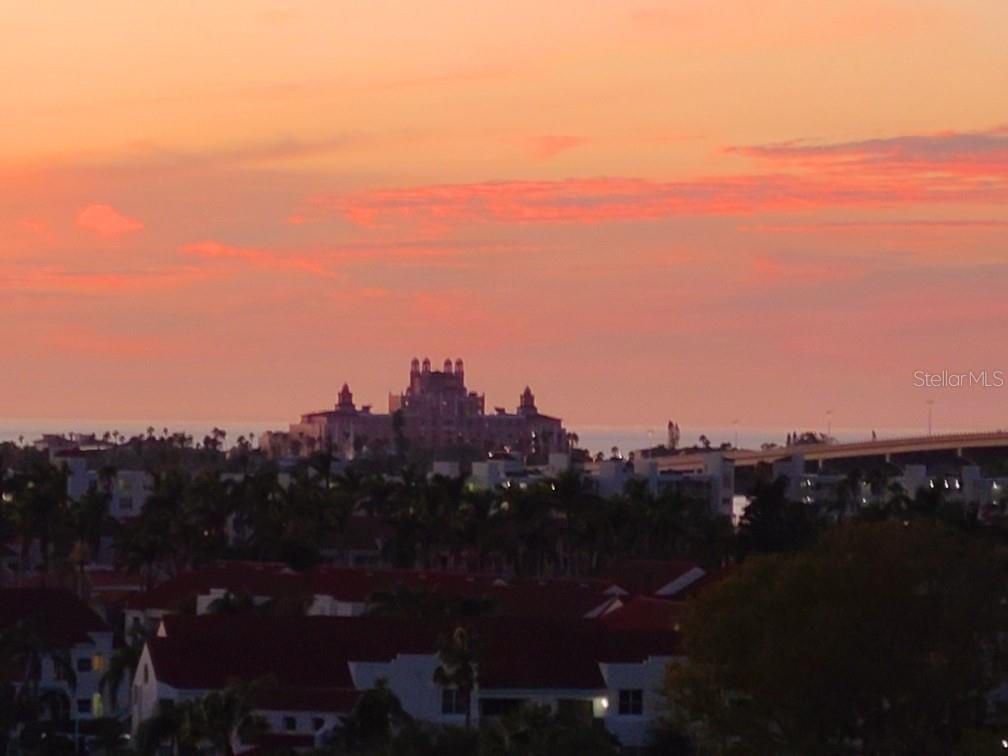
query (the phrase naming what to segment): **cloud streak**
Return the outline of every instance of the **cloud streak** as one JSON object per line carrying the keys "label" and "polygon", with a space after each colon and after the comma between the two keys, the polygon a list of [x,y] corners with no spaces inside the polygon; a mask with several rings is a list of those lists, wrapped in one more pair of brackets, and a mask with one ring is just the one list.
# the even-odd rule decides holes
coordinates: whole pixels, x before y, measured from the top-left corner
{"label": "cloud streak", "polygon": [[878,174],[911,174],[936,173],[956,176],[1008,178],[1008,128],[998,128],[985,131],[967,132],[948,131],[931,134],[819,144],[801,141],[728,148],[728,152],[807,170],[827,170]]}
{"label": "cloud streak", "polygon": [[736,216],[764,212],[798,212],[833,207],[881,208],[934,203],[1008,203],[1008,182],[988,182],[964,177],[957,180],[933,180],[925,177],[843,176],[794,175],[778,173],[663,182],[634,178],[569,179],[553,181],[510,181],[398,188],[343,195],[314,197],[293,216],[301,223],[336,215],[357,226],[370,228],[404,221],[434,226],[456,222],[565,223],[594,223],[610,221],[642,221],[690,215]]}
{"label": "cloud streak", "polygon": [[91,204],[82,209],[75,218],[78,226],[91,232],[101,239],[114,240],[141,231],[145,225],[139,220],[126,216],[107,204]]}
{"label": "cloud streak", "polygon": [[[820,144],[797,142],[727,148],[727,153],[752,158],[770,166],[766,172],[660,181],[630,177],[572,178],[542,181],[514,180],[401,187],[313,197],[290,216],[290,222],[301,224],[334,215],[363,228],[403,222],[434,226],[463,222],[532,223],[536,222],[585,223],[649,220],[685,215],[744,215],[762,212],[792,212],[834,207],[882,208],[939,203],[967,204],[1008,202],[1008,129],[995,129],[982,132],[960,133],[955,132]],[[572,137],[543,137],[538,144],[539,155],[548,157],[580,144]]]}
{"label": "cloud streak", "polygon": [[566,135],[544,135],[530,140],[530,154],[534,159],[545,160],[552,158],[562,153],[576,148],[585,144],[587,140],[581,137]]}

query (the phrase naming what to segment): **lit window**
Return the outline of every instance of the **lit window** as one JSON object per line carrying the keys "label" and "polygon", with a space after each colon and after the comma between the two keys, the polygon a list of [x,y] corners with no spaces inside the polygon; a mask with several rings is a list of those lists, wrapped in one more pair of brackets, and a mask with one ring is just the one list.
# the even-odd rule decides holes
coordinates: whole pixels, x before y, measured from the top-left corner
{"label": "lit window", "polygon": [[618,711],[620,715],[639,715],[643,713],[643,691],[640,689],[623,689],[619,691],[619,704]]}

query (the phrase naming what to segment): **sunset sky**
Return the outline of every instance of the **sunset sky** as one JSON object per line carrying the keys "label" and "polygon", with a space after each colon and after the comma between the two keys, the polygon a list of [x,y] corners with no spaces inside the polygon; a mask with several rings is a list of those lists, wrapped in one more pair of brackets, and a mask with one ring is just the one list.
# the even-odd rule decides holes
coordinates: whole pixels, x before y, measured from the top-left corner
{"label": "sunset sky", "polygon": [[470,387],[487,393],[487,404],[514,407],[528,382],[541,409],[577,424],[730,426],[821,428],[828,408],[835,427],[924,427],[930,397],[939,427],[1008,428],[1008,388],[915,389],[913,371],[1008,370],[1008,4],[1003,0],[736,0],[488,2],[148,2],[100,0],[91,3],[6,3],[0,6],[0,328],[3,334],[0,406],[2,418],[136,418],[289,419],[333,404],[345,379],[359,400],[384,408],[388,391],[405,387],[411,357],[464,358]]}

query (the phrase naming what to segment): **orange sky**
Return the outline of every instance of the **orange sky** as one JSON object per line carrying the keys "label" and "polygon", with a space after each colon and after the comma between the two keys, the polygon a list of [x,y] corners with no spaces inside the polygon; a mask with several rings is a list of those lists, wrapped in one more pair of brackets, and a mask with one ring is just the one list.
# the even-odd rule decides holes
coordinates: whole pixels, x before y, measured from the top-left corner
{"label": "orange sky", "polygon": [[1008,389],[915,389],[913,371],[1008,370],[1008,5],[1002,0],[808,0],[467,2],[97,2],[48,7],[13,2],[0,8],[0,98],[0,327],[4,335],[0,417],[274,419],[330,405],[341,382],[349,379],[358,400],[384,405],[386,392],[403,388],[412,356],[464,357],[471,387],[486,392],[489,405],[514,405],[525,382],[535,389],[541,408],[578,424],[729,426],[821,427],[828,407],[835,427],[919,426],[931,397],[945,426],[1008,427]]}

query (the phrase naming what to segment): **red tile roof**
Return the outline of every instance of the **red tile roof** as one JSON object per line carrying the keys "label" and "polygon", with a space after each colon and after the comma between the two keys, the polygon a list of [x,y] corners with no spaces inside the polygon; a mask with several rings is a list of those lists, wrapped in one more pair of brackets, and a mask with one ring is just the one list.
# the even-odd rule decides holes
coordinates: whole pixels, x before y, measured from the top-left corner
{"label": "red tile roof", "polygon": [[604,593],[607,583],[596,581],[554,580],[519,582],[495,589],[491,594],[497,605],[498,613],[506,616],[579,619],[593,616],[613,601],[613,597]]}
{"label": "red tile roof", "polygon": [[678,630],[679,621],[683,611],[683,602],[642,596],[633,596],[620,599],[621,606],[602,615],[600,619],[608,628],[621,629]]}
{"label": "red tile roof", "polygon": [[628,560],[615,565],[605,573],[605,577],[614,584],[632,594],[651,595],[665,586],[699,567],[696,563],[682,560]]}
{"label": "red tile roof", "polygon": [[[164,620],[165,637],[154,637],[148,644],[158,679],[176,688],[205,690],[224,687],[235,679],[250,681],[270,677],[269,688],[305,690],[309,700],[323,699],[333,691],[354,689],[348,663],[356,661],[390,661],[399,654],[437,654],[439,639],[458,624],[449,620],[436,623],[390,618],[281,617],[226,615],[170,616]],[[650,656],[680,654],[678,634],[667,629],[619,629],[597,621],[494,617],[471,623],[480,649],[481,687],[495,689],[572,689],[597,690],[605,687],[598,665],[602,662],[639,662]]]}
{"label": "red tile roof", "polygon": [[549,580],[508,583],[495,575],[452,573],[432,571],[318,567],[303,573],[296,573],[278,563],[221,562],[200,570],[183,573],[157,586],[150,592],[130,598],[128,608],[173,610],[197,594],[206,594],[212,589],[221,589],[236,593],[277,597],[327,595],[344,602],[367,603],[376,593],[394,591],[398,586],[413,591],[460,598],[492,598],[498,614],[518,616],[582,618],[604,606],[611,598],[603,592],[611,583],[598,580]]}
{"label": "red tile roof", "polygon": [[90,608],[69,591],[39,588],[9,588],[0,590],[0,629],[4,629],[23,621],[33,623],[40,635],[50,643],[71,645],[92,642],[89,633],[102,632],[111,632],[110,626]]}
{"label": "red tile roof", "polygon": [[413,590],[462,597],[475,597],[485,595],[496,585],[504,584],[498,576],[415,570],[367,569],[336,567],[318,567],[306,573],[305,579],[311,593],[332,596],[342,601],[365,602],[376,592],[392,590],[399,586]]}
{"label": "red tile roof", "polygon": [[184,572],[156,586],[153,590],[133,597],[127,604],[128,608],[141,610],[152,609],[173,610],[188,599],[216,588],[239,594],[278,596],[295,594],[303,585],[297,574],[283,563],[269,563],[233,561],[229,562],[218,562],[201,569]]}

